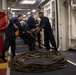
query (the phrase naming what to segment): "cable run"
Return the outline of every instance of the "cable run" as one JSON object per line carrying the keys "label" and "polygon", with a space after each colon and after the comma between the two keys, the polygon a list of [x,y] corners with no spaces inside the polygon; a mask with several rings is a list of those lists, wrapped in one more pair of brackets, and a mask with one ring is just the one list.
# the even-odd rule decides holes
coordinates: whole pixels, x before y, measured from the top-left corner
{"label": "cable run", "polygon": [[[53,70],[62,69],[66,67],[67,67],[68,64],[66,58],[57,52],[55,51],[43,51],[45,52],[37,51],[28,51],[30,52],[20,54],[14,57],[15,58],[11,58],[10,62],[9,60],[9,67],[14,70],[22,72],[42,72],[49,71]],[[34,59],[34,58],[38,59],[39,58],[50,58],[50,60],[45,62],[40,62],[42,61],[39,62],[35,61],[37,62],[28,63],[30,64],[25,63],[26,61],[30,59]]]}

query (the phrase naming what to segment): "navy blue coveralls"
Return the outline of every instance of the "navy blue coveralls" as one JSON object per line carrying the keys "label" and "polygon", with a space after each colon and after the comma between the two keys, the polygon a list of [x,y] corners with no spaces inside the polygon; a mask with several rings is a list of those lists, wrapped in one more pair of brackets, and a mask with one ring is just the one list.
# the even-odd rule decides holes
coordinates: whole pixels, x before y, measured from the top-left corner
{"label": "navy blue coveralls", "polygon": [[10,22],[7,28],[6,29],[5,34],[5,38],[4,45],[2,51],[2,58],[5,59],[5,51],[7,51],[10,45],[11,47],[12,58],[14,56],[15,56],[16,43],[15,42],[15,33],[17,29],[15,29],[13,24],[16,24],[20,30],[22,30],[26,31],[26,30],[22,28],[20,22],[17,17],[14,17],[10,19]]}
{"label": "navy blue coveralls", "polygon": [[[41,37],[40,30],[37,34],[37,37],[39,48],[41,48]],[[38,24],[39,24],[38,20],[35,20],[37,25]]]}
{"label": "navy blue coveralls", "polygon": [[51,45],[55,48],[53,49],[57,50],[56,45],[55,39],[53,33],[49,20],[47,17],[43,17],[42,19],[41,17],[40,27],[44,25],[44,40],[46,49],[49,50],[50,49],[50,45],[49,42],[51,42]]}
{"label": "navy blue coveralls", "polygon": [[[33,38],[30,34],[28,37],[28,43],[29,49],[30,51],[35,50],[35,42],[36,36],[34,32],[31,34],[35,37]],[[29,27],[29,31],[32,29],[36,28],[36,22],[34,18],[30,16],[31,17],[29,17],[27,22]]]}
{"label": "navy blue coveralls", "polygon": [[[27,44],[28,40],[28,34],[22,30],[19,30],[19,35],[24,42],[24,44]],[[24,24],[26,25],[22,25],[22,26],[25,30],[29,31],[29,29],[28,24]]]}

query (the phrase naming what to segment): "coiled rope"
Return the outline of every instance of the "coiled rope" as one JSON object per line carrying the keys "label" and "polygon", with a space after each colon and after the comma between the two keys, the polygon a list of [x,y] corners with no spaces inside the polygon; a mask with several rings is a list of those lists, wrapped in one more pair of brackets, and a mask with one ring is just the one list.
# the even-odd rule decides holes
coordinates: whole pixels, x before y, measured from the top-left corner
{"label": "coiled rope", "polygon": [[[55,51],[43,51],[45,52],[37,51],[29,51],[29,52],[21,54],[18,55],[12,58],[11,59],[9,62],[9,67],[14,70],[24,72],[42,72],[54,70],[61,69],[67,67],[67,62],[66,58],[57,52]],[[50,58],[50,60],[45,62],[33,62],[28,64],[26,63],[25,62],[30,59],[34,59],[37,58],[35,59],[42,58]]]}

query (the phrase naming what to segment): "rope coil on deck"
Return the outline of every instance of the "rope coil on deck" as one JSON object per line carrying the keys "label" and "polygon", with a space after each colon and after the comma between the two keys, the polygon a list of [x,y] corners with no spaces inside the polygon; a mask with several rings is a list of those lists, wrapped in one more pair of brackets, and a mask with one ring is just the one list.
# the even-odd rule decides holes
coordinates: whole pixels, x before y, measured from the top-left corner
{"label": "rope coil on deck", "polygon": [[[65,68],[67,66],[67,62],[66,58],[58,53],[59,52],[53,51],[43,51],[45,52],[37,51],[29,51],[29,52],[21,54],[18,55],[13,58],[11,58],[11,60],[9,62],[9,67],[14,70],[24,72],[42,72],[54,70]],[[45,62],[35,62],[28,64],[24,63],[29,59],[33,59],[31,58],[50,58],[50,60]]]}

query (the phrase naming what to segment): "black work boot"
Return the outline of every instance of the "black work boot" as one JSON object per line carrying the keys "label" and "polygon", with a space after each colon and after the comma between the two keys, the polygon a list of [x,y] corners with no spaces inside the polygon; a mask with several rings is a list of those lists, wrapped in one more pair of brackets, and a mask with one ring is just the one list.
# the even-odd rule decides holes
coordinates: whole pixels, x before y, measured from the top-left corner
{"label": "black work boot", "polygon": [[57,49],[59,48],[55,47],[54,50],[57,51],[59,51]]}
{"label": "black work boot", "polygon": [[12,59],[15,55],[16,57],[16,54],[12,54]]}
{"label": "black work boot", "polygon": [[2,57],[1,59],[5,62],[7,62],[7,60],[6,59]]}
{"label": "black work boot", "polygon": [[7,60],[5,58],[5,51],[2,51],[2,54],[0,58],[5,62],[7,62]]}
{"label": "black work boot", "polygon": [[33,51],[33,50],[30,46],[29,51]]}
{"label": "black work boot", "polygon": [[12,59],[16,54],[14,53],[16,52],[12,50],[11,52],[12,54]]}

